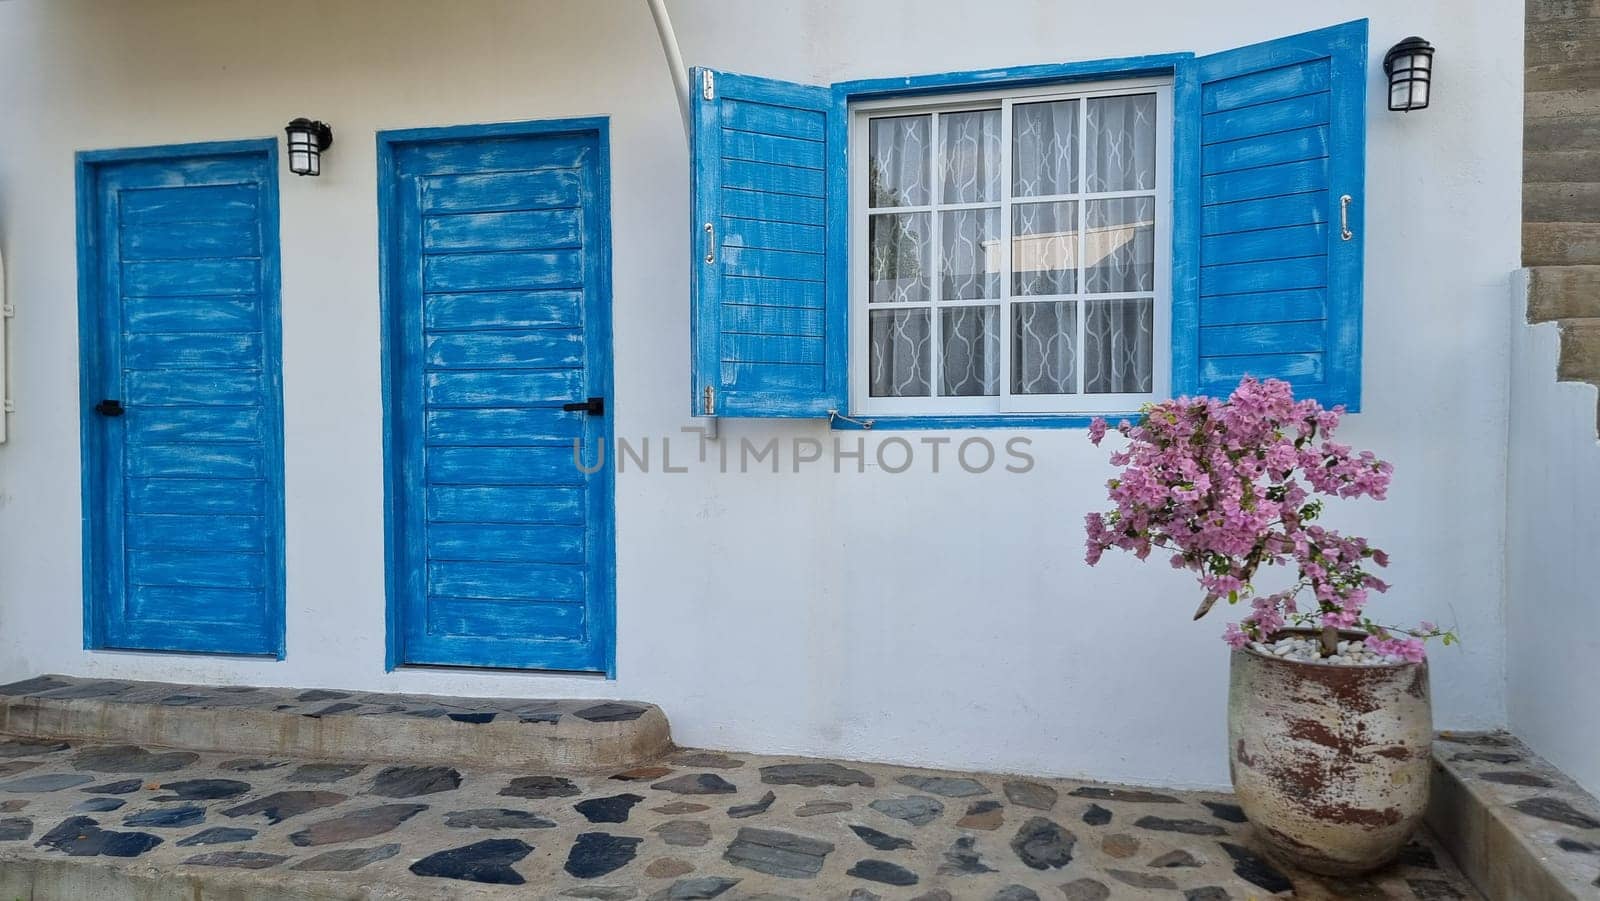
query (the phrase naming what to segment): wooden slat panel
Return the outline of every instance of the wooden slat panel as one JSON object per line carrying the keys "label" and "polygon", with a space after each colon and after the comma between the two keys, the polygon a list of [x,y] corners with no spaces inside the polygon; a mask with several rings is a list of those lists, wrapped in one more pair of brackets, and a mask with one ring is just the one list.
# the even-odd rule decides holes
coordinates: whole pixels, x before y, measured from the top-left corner
{"label": "wooden slat panel", "polygon": [[255,295],[127,298],[122,307],[124,329],[130,333],[173,332],[234,332],[259,331],[261,327],[260,298]]}
{"label": "wooden slat panel", "polygon": [[1328,237],[1326,225],[1315,224],[1203,237],[1201,244],[1201,259],[1203,266],[1250,261],[1260,261],[1308,256],[1326,253]]}
{"label": "wooden slat panel", "polygon": [[1203,357],[1200,363],[1200,376],[1203,390],[1232,389],[1246,375],[1253,375],[1259,379],[1276,378],[1302,383],[1322,381],[1323,375],[1323,353],[1296,353],[1264,355]]}
{"label": "wooden slat panel", "polygon": [[149,223],[136,228],[126,228],[121,231],[120,258],[125,261],[186,259],[258,256],[260,251],[258,224],[254,219],[225,220],[221,221]]}
{"label": "wooden slat panel", "polygon": [[423,360],[429,369],[467,368],[511,368],[544,369],[580,366],[585,358],[582,331],[546,329],[526,331],[509,330],[444,332],[425,336]]}
{"label": "wooden slat panel", "polygon": [[1326,190],[1328,186],[1328,160],[1321,158],[1201,177],[1202,204],[1225,203]]}
{"label": "wooden slat panel", "polygon": [[724,332],[721,340],[723,360],[728,362],[761,363],[823,364],[826,350],[820,337],[749,335]]}
{"label": "wooden slat panel", "polygon": [[231,550],[263,553],[265,543],[263,518],[259,516],[239,515],[134,515],[127,518],[124,535],[127,547],[150,549],[189,549],[223,551]]}
{"label": "wooden slat panel", "polygon": [[723,271],[728,275],[797,281],[821,282],[825,276],[825,257],[819,254],[801,253],[733,247],[725,247],[722,256]]}
{"label": "wooden slat panel", "polygon": [[817,309],[789,307],[735,306],[728,305],[723,309],[723,325],[725,333],[777,335],[824,336],[825,329],[822,311]]}
{"label": "wooden slat panel", "polygon": [[129,514],[240,514],[261,515],[266,512],[266,483],[260,480],[183,479],[153,479],[131,478],[125,481]]}
{"label": "wooden slat panel", "polygon": [[1255,72],[1208,84],[1203,94],[1202,109],[1203,113],[1212,113],[1326,91],[1330,85],[1330,62],[1325,58]]}
{"label": "wooden slat panel", "polygon": [[140,225],[184,221],[256,221],[258,212],[259,187],[253,184],[161,188],[123,191],[117,195],[122,225]]}
{"label": "wooden slat panel", "polygon": [[1326,316],[1326,290],[1321,288],[1303,290],[1235,295],[1216,298],[1201,307],[1201,326],[1321,319]]}
{"label": "wooden slat panel", "polygon": [[786,165],[817,169],[824,169],[823,144],[816,141],[743,131],[726,130],[722,135],[721,153],[723,158],[764,162],[781,162]]}
{"label": "wooden slat panel", "polygon": [[542,409],[435,409],[426,413],[426,439],[428,444],[439,446],[472,446],[493,445],[516,446],[553,445],[570,447],[573,440],[582,437],[585,414],[565,411],[554,407]]}
{"label": "wooden slat panel", "polygon": [[427,449],[425,470],[430,485],[466,484],[481,485],[580,485],[584,483],[584,474],[576,468],[571,447],[439,447]]}
{"label": "wooden slat panel", "polygon": [[522,209],[536,209],[578,206],[580,201],[580,174],[571,168],[538,171],[425,177],[421,179],[421,205],[423,213],[462,212],[483,212]]}
{"label": "wooden slat panel", "polygon": [[726,305],[777,306],[803,307],[821,310],[824,306],[825,288],[824,283],[813,281],[794,281],[749,277],[725,276],[722,280],[722,302]]}
{"label": "wooden slat panel", "polygon": [[133,444],[185,441],[198,442],[259,442],[264,440],[264,416],[261,407],[147,407],[135,406],[128,408],[124,418],[127,440]]}
{"label": "wooden slat panel", "polygon": [[125,403],[132,405],[252,405],[258,403],[263,389],[263,375],[261,371],[220,371],[200,373],[169,370],[133,371],[124,373],[126,389]]}
{"label": "wooden slat panel", "polygon": [[427,613],[427,627],[430,634],[471,636],[475,638],[499,635],[539,636],[543,640],[581,641],[586,637],[586,612],[583,604],[574,602],[510,603],[501,601],[446,598],[429,598]]}
{"label": "wooden slat panel", "polygon": [[722,102],[721,118],[724,128],[740,131],[796,138],[819,142],[824,140],[826,123],[824,115],[816,111],[731,99]]}
{"label": "wooden slat panel", "polygon": [[1245,263],[1201,268],[1200,293],[1203,298],[1216,295],[1289,290],[1327,286],[1327,262],[1325,256],[1296,259]]}
{"label": "wooden slat panel", "polygon": [[576,289],[525,292],[501,292],[454,294],[430,294],[424,298],[424,327],[430,331],[508,328],[577,328],[581,326],[583,294]]}
{"label": "wooden slat panel", "polygon": [[1208,145],[1202,149],[1201,170],[1205,175],[1329,156],[1330,130],[1328,126],[1315,126],[1295,130]]}
{"label": "wooden slat panel", "polygon": [[583,285],[582,253],[576,250],[427,255],[424,262],[424,290],[431,292],[448,292],[542,288],[577,288]]}
{"label": "wooden slat panel", "polygon": [[1209,144],[1321,125],[1329,124],[1329,94],[1320,93],[1223,112],[1209,114],[1202,117],[1202,144]]}
{"label": "wooden slat panel", "polygon": [[1294,322],[1284,322],[1205,327],[1200,330],[1201,355],[1206,356],[1224,356],[1274,354],[1297,352],[1320,352],[1326,345],[1326,323],[1320,320]]}
{"label": "wooden slat panel", "polygon": [[247,294],[256,294],[259,288],[259,261],[247,258],[130,262],[122,263],[121,288],[124,297],[142,297]]}
{"label": "wooden slat panel", "polygon": [[575,369],[563,370],[533,370],[509,372],[430,372],[425,374],[425,401],[431,406],[476,407],[509,407],[581,400],[580,394],[584,390],[583,373]]}
{"label": "wooden slat panel", "polygon": [[1302,225],[1327,222],[1329,199],[1327,190],[1258,200],[1207,206],[1201,210],[1202,234],[1206,236],[1260,229]]}
{"label": "wooden slat panel", "polygon": [[539,523],[580,524],[584,521],[586,493],[584,488],[532,487],[430,487],[425,495],[428,519],[432,522],[495,523]]}
{"label": "wooden slat panel", "polygon": [[473,599],[569,600],[576,601],[584,599],[584,571],[582,567],[565,565],[489,563],[441,561],[428,563],[428,592],[435,597]]}
{"label": "wooden slat panel", "polygon": [[825,372],[822,364],[802,364],[776,365],[761,363],[722,361],[721,366],[721,378],[724,385],[738,387],[742,390],[757,395],[764,391],[791,391],[795,390],[820,391],[825,385]]}
{"label": "wooden slat panel", "polygon": [[397,153],[398,162],[405,172],[437,175],[445,173],[467,174],[519,170],[558,170],[573,171],[593,160],[594,142],[590,140],[531,140],[524,136],[507,136],[502,138],[480,138],[458,141],[424,141],[402,146]]}
{"label": "wooden slat panel", "polygon": [[432,561],[496,562],[523,563],[580,564],[585,563],[585,529],[580,526],[485,524],[479,523],[433,523],[427,529],[427,556]]}
{"label": "wooden slat panel", "polygon": [[259,591],[265,587],[265,557],[248,553],[192,550],[132,550],[127,555],[127,582],[134,585],[183,586],[251,589]]}
{"label": "wooden slat panel", "polygon": [[825,202],[820,198],[758,191],[729,189],[721,190],[723,216],[727,217],[818,225],[823,221]]}
{"label": "wooden slat panel", "polygon": [[[257,629],[262,629],[265,603],[261,592],[249,589],[210,588],[134,585],[128,588],[129,614],[136,619],[192,624],[248,626]],[[217,642],[217,636],[211,636],[210,641]]]}
{"label": "wooden slat panel", "polygon": [[187,477],[213,479],[254,479],[263,477],[265,469],[262,447],[254,444],[151,444],[129,446],[125,454],[127,474],[132,477],[160,478]]}
{"label": "wooden slat panel", "polygon": [[721,242],[726,247],[745,247],[822,254],[825,250],[825,229],[821,226],[782,222],[725,218]]}
{"label": "wooden slat panel", "polygon": [[263,362],[263,338],[259,332],[235,333],[204,332],[200,333],[162,333],[129,335],[123,341],[123,365],[131,369],[236,369],[260,367]]}
{"label": "wooden slat panel", "polygon": [[570,209],[531,210],[491,213],[426,216],[423,222],[423,246],[426,252],[451,251],[490,251],[576,248],[582,245],[582,226],[580,210]]}
{"label": "wooden slat panel", "polygon": [[726,160],[723,170],[723,183],[725,187],[753,191],[800,195],[820,198],[824,196],[824,174],[820,169],[806,168],[784,164],[778,162],[770,163],[739,160]]}

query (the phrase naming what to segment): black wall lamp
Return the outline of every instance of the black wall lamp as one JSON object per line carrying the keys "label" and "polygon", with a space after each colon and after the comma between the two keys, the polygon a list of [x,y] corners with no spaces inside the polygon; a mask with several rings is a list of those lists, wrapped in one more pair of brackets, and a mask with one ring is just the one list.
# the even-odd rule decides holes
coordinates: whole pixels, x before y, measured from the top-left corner
{"label": "black wall lamp", "polygon": [[301,117],[293,120],[286,126],[289,170],[299,176],[320,176],[320,154],[333,144],[333,135],[331,127],[320,121],[311,120]]}
{"label": "black wall lamp", "polygon": [[1428,108],[1431,91],[1431,70],[1435,47],[1421,37],[1411,36],[1398,43],[1387,52],[1383,61],[1384,70],[1389,80],[1389,110],[1406,112]]}

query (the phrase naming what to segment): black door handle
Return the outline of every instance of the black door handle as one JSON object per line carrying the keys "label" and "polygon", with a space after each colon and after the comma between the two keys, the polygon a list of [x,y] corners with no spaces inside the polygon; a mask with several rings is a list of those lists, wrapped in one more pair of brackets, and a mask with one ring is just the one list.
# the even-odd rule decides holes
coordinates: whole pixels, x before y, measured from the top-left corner
{"label": "black door handle", "polygon": [[115,417],[123,415],[125,410],[120,401],[115,399],[107,399],[101,401],[95,405],[94,410],[101,415],[111,417]]}
{"label": "black door handle", "polygon": [[604,399],[600,397],[590,397],[586,401],[563,404],[562,410],[570,412],[585,412],[591,416],[604,416],[605,408]]}

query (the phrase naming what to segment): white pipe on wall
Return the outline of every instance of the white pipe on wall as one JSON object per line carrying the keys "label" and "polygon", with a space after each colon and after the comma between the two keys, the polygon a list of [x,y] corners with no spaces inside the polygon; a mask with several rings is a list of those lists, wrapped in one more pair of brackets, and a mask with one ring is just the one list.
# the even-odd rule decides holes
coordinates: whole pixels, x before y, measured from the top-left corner
{"label": "white pipe on wall", "polygon": [[687,140],[690,133],[689,80],[688,71],[684,63],[674,30],[663,0],[647,0],[672,77]]}

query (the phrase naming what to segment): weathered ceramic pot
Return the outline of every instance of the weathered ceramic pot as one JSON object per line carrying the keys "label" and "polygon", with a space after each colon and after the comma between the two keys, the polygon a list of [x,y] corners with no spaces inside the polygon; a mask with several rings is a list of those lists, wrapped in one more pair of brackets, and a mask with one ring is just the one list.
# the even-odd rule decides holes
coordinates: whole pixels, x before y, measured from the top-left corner
{"label": "weathered ceramic pot", "polygon": [[1432,724],[1427,662],[1377,666],[1341,666],[1290,661],[1245,647],[1232,653],[1229,699],[1230,772],[1240,806],[1275,854],[1307,870],[1328,875],[1352,875],[1379,868],[1396,857],[1422,819],[1428,802]]}

